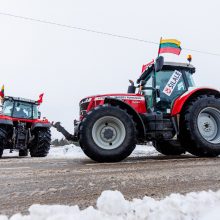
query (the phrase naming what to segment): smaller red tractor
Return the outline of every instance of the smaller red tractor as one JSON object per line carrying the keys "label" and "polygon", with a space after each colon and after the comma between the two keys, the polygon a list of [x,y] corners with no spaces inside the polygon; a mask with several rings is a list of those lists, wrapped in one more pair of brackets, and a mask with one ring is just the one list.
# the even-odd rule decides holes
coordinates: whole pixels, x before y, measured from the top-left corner
{"label": "smaller red tractor", "polygon": [[192,76],[195,72],[195,68],[190,64],[184,63],[164,62],[164,57],[158,57],[143,73],[137,81],[137,86],[131,81],[127,94],[110,94],[91,96],[85,98],[80,101],[80,120],[75,122],[75,131],[73,135],[69,134],[58,122],[54,124],[58,131],[62,132],[67,139],[77,142],[87,156],[96,161],[101,162],[114,162],[123,160],[131,154],[137,144],[146,144],[146,142],[151,141],[156,150],[165,155],[181,155],[187,151],[194,155],[198,156],[217,157],[220,153],[220,92],[212,88],[196,88]]}
{"label": "smaller red tractor", "polygon": [[50,129],[51,125],[47,119],[40,119],[41,114],[38,110],[39,102],[22,98],[11,97],[7,96],[3,100],[2,110],[0,114],[0,157],[2,156],[4,149],[17,150],[19,151],[19,156],[27,156],[29,150],[31,157],[43,157],[47,156],[50,148],[51,136]]}

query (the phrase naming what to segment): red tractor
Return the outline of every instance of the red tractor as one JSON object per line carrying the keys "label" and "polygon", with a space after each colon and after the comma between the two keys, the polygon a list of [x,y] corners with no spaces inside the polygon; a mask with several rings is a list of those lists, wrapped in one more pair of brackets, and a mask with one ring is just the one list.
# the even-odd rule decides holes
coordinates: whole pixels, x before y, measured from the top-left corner
{"label": "red tractor", "polygon": [[2,155],[4,149],[17,150],[19,151],[19,156],[27,156],[29,149],[31,157],[43,157],[47,156],[50,148],[51,136],[50,129],[51,125],[47,119],[40,120],[40,116],[41,114],[38,110],[39,103],[40,102],[21,98],[9,97],[5,97],[3,100],[2,110],[0,116],[0,158]]}
{"label": "red tractor", "polygon": [[69,134],[58,122],[54,124],[58,131],[62,132],[66,139],[78,142],[85,154],[92,159],[99,162],[114,162],[123,160],[131,154],[137,144],[146,144],[146,142],[151,141],[156,150],[165,155],[181,155],[187,151],[196,156],[215,157],[220,154],[220,91],[210,88],[196,88],[192,76],[195,72],[195,68],[191,64],[168,62],[164,62],[164,57],[158,57],[156,61],[146,69],[137,81],[137,86],[131,81],[127,94],[109,94],[92,96],[85,98],[80,101],[80,120],[75,122],[75,131],[73,135]]}

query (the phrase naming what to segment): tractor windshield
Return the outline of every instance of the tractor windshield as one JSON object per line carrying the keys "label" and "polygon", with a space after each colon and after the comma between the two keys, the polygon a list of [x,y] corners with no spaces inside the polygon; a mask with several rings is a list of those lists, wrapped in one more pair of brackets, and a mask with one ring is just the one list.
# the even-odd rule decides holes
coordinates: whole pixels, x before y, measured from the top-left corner
{"label": "tractor windshield", "polygon": [[[178,97],[182,95],[187,89],[183,78],[183,72],[181,71],[182,72],[175,70],[176,71],[170,70],[163,70],[161,71],[156,73],[156,86],[160,91],[160,97],[157,101],[156,108],[161,111],[169,113],[171,106],[172,102]],[[193,84],[193,82],[190,83]]]}
{"label": "tractor windshield", "polygon": [[37,119],[38,117],[38,112],[37,105],[31,103],[16,101],[10,100],[6,100],[3,105],[3,114],[9,116],[16,118],[33,119]]}

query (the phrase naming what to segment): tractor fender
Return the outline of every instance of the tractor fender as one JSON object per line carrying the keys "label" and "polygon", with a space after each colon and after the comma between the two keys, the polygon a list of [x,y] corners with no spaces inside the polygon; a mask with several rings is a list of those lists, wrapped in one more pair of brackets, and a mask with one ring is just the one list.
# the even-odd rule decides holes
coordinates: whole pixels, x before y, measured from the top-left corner
{"label": "tractor fender", "polygon": [[190,101],[194,98],[200,95],[206,94],[211,95],[215,95],[220,97],[220,91],[216,90],[217,89],[207,88],[191,88],[191,89],[175,100],[172,107],[171,116],[175,116],[178,115],[187,104]]}
{"label": "tractor fender", "polygon": [[0,125],[6,125],[13,126],[13,122],[10,120],[4,119],[0,119]]}
{"label": "tractor fender", "polygon": [[42,123],[38,122],[38,123],[33,124],[31,128],[31,130],[34,130],[36,128],[50,128],[51,126],[51,124],[49,123]]}
{"label": "tractor fender", "polygon": [[142,119],[135,109],[126,103],[118,99],[114,98],[106,97],[104,101],[104,104],[109,104],[113,106],[118,106],[122,109],[127,111],[128,114],[132,116],[137,128],[138,132],[138,139],[142,140],[146,140],[145,139],[146,130]]}

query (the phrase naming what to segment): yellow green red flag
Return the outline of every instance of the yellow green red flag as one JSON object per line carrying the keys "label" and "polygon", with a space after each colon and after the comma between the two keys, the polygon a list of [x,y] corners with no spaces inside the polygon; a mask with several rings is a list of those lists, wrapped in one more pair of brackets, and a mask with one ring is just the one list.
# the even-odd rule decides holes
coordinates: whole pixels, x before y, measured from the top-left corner
{"label": "yellow green red flag", "polygon": [[4,85],[3,85],[0,92],[0,97],[3,98],[4,98]]}
{"label": "yellow green red flag", "polygon": [[158,55],[162,53],[172,53],[178,55],[179,55],[182,49],[180,46],[181,42],[175,39],[162,39],[161,37],[158,53]]}

